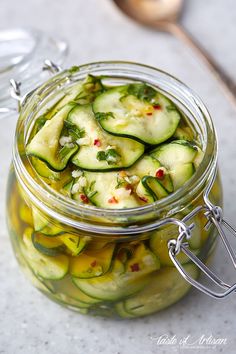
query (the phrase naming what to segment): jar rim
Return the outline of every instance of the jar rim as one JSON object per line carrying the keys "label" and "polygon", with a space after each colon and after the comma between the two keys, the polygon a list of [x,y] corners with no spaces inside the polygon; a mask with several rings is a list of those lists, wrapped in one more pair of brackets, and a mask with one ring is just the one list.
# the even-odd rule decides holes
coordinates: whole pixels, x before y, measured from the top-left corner
{"label": "jar rim", "polygon": [[[215,131],[211,117],[205,105],[195,92],[175,77],[169,74],[164,71],[147,65],[123,61],[103,61],[86,64],[63,71],[56,75],[40,86],[23,102],[22,107],[17,125],[13,153],[13,161],[18,179],[24,180],[23,183],[29,185],[36,203],[43,209],[43,202],[50,198],[50,205],[54,207],[53,214],[55,218],[55,210],[64,212],[68,215],[63,219],[69,221],[73,217],[81,217],[85,220],[92,216],[100,217],[119,218],[123,217],[144,216],[153,212],[158,214],[169,206],[175,211],[183,204],[184,198],[193,196],[199,188],[205,184],[216,167],[217,159],[217,140]],[[146,205],[132,208],[118,209],[114,209],[102,208],[83,204],[79,204],[75,201],[62,195],[48,187],[39,183],[36,174],[31,176],[24,165],[20,152],[20,137],[19,132],[24,133],[24,138],[26,138],[26,130],[30,120],[31,110],[36,108],[43,100],[41,96],[49,91],[51,92],[57,87],[69,79],[73,81],[82,80],[88,73],[96,75],[109,75],[116,78],[123,78],[133,80],[143,81],[150,85],[155,86],[173,98],[173,95],[189,111],[194,112],[196,122],[198,119],[204,134],[204,155],[202,160],[196,171],[189,181],[175,192],[162,199]],[[75,219],[73,223],[74,228],[78,224]]]}

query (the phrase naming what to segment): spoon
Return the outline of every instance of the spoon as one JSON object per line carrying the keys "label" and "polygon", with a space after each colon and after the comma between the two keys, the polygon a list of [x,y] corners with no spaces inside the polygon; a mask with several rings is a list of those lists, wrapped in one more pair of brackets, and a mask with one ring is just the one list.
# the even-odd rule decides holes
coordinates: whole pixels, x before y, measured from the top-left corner
{"label": "spoon", "polygon": [[178,22],[178,18],[183,5],[183,0],[113,0],[116,5],[129,17],[143,25],[163,31],[168,32],[180,39],[192,49],[210,70],[212,74],[218,81],[227,96],[235,106],[236,104],[236,84],[226,72],[216,62],[211,56]]}

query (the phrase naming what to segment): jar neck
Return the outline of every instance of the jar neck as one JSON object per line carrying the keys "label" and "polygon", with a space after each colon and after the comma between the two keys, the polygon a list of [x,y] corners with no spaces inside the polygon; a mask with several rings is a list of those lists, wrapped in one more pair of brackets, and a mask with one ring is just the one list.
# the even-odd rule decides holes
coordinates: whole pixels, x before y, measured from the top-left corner
{"label": "jar neck", "polygon": [[[36,206],[54,219],[78,229],[96,233],[124,233],[124,227],[129,227],[129,232],[139,232],[134,225],[138,224],[141,231],[145,225],[149,225],[155,219],[161,219],[167,216],[174,215],[190,205],[200,195],[216,169],[217,155],[217,145],[215,131],[208,111],[198,96],[182,83],[173,77],[159,70],[138,64],[122,62],[104,62],[85,65],[73,70],[67,70],[53,77],[28,96],[22,107],[17,125],[13,155],[13,161],[17,178],[21,186],[32,202]],[[124,84],[128,82],[143,81],[155,87],[169,97],[184,113],[188,118],[199,136],[204,154],[202,161],[192,178],[182,187],[167,197],[150,204],[140,207],[125,209],[104,209],[86,205],[82,205],[58,193],[40,179],[36,172],[31,168],[25,154],[25,148],[32,125],[38,115],[51,103],[60,97],[62,90],[84,79],[89,74],[102,76],[110,84]]]}

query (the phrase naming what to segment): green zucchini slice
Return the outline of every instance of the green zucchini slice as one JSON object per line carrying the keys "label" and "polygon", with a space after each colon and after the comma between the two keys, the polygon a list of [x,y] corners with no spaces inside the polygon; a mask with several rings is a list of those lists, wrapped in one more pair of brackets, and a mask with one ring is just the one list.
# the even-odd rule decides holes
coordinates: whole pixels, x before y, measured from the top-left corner
{"label": "green zucchini slice", "polygon": [[55,293],[58,294],[60,299],[63,299],[63,297],[67,297],[68,303],[72,302],[70,300],[72,299],[78,301],[80,307],[84,307],[86,308],[91,306],[92,305],[100,302],[101,301],[92,297],[88,296],[84,293],[73,283],[73,279],[69,276],[67,276],[63,278],[63,279],[55,281],[55,282],[51,281],[51,286],[52,286]]}
{"label": "green zucchini slice", "polygon": [[187,141],[183,140],[175,140],[168,144],[164,144],[159,147],[158,147],[151,152],[151,156],[159,160],[161,164],[170,170],[177,165],[181,164],[192,163],[193,163],[198,151],[197,147],[193,146],[192,144]]}
{"label": "green zucchini slice", "polygon": [[74,153],[78,150],[78,146],[74,143],[66,144],[63,146],[60,145],[60,139],[63,129],[64,125],[64,121],[67,115],[74,105],[69,104],[64,107],[50,119],[44,125],[32,139],[26,148],[26,152],[28,156],[34,156],[40,159],[48,164],[50,168],[56,171],[60,171],[66,168],[68,162]]}
{"label": "green zucchini slice", "polygon": [[83,169],[98,171],[126,168],[134,164],[143,153],[144,151],[144,145],[138,142],[127,138],[120,137],[115,138],[104,131],[102,129],[96,120],[90,105],[81,106],[77,105],[69,114],[65,122],[68,123],[84,132],[83,138],[77,140],[80,148],[72,160],[73,164]]}
{"label": "green zucchini slice", "polygon": [[[114,172],[108,172],[104,173],[100,172],[85,172],[84,175],[87,181],[87,185],[84,190],[86,194],[93,204],[105,208],[130,208],[135,207],[140,205],[134,193],[132,193],[124,187],[119,185],[119,180],[118,173]],[[80,197],[75,195],[74,198],[78,198]],[[104,185],[106,187],[104,190]]]}
{"label": "green zucchini slice", "polygon": [[35,248],[32,242],[31,236],[34,229],[28,228],[25,232],[23,236],[23,242],[21,242],[21,250],[24,257],[27,262],[37,276],[45,279],[54,280],[61,279],[68,273],[69,265],[69,261],[67,256],[63,255],[58,255],[53,257],[44,255]]}
{"label": "green zucchini slice", "polygon": [[[149,155],[145,155],[140,159],[129,169],[128,174],[132,176],[132,175],[136,175],[141,178],[144,176],[151,176],[155,177],[158,170],[163,167],[159,161],[155,158]],[[165,173],[163,178],[159,179],[158,180],[158,181],[163,187],[165,189],[169,192],[173,192],[173,184],[171,179],[168,173]]]}
{"label": "green zucchini slice", "polygon": [[198,148],[187,141],[183,140],[175,140],[168,144],[161,145],[151,152],[151,156],[159,160],[161,164],[167,168],[171,177],[175,191],[178,189],[191,178],[195,171],[194,164],[195,159],[198,153]]}
{"label": "green zucchini slice", "polygon": [[123,136],[131,137],[147,144],[155,145],[163,142],[171,137],[174,133],[180,120],[180,115],[176,108],[170,100],[149,86],[142,84],[130,84],[130,85],[115,87],[99,95],[95,100],[93,104],[93,108],[96,118],[104,129],[111,134]]}
{"label": "green zucchini slice", "polygon": [[[161,268],[158,272],[153,273],[151,279],[146,288],[136,295],[132,297],[125,300],[123,304],[123,307],[126,312],[133,316],[144,316],[163,309],[171,305],[176,302],[181,298],[187,293],[191,286],[182,276],[177,269],[171,267]],[[188,264],[184,266],[185,271],[194,279],[197,279],[199,272],[196,266],[192,264]]]}
{"label": "green zucchini slice", "polygon": [[143,289],[148,282],[153,271],[155,271],[160,268],[160,263],[157,257],[141,243],[136,248],[131,258],[124,264],[116,258],[114,261],[113,268],[104,275],[95,278],[85,279],[74,278],[75,284],[84,292],[88,295],[103,300],[116,301],[133,294]]}
{"label": "green zucchini slice", "polygon": [[146,203],[152,203],[159,199],[161,199],[169,195],[165,188],[161,185],[157,179],[157,178],[150,176],[144,176],[139,183],[137,187],[136,192],[140,199],[144,201]]}
{"label": "green zucchini slice", "polygon": [[85,250],[83,253],[76,257],[72,257],[70,263],[70,273],[73,277],[82,278],[91,278],[99,276],[106,273],[110,268],[115,246],[114,244],[110,243],[101,250],[93,251]]}

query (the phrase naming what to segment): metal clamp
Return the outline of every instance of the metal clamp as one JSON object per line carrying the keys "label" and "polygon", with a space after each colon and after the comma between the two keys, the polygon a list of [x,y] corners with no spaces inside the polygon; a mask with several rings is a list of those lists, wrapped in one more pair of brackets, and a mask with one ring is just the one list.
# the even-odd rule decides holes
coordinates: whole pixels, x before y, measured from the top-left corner
{"label": "metal clamp", "polygon": [[[189,250],[187,241],[191,236],[191,232],[194,226],[194,223],[189,226],[185,223],[201,211],[203,211],[207,221],[205,228],[208,229],[211,225],[215,226],[220,236],[234,266],[236,269],[236,256],[223,228],[224,227],[232,234],[236,237],[236,230],[223,218],[222,209],[218,206],[213,205],[209,199],[209,194],[216,178],[216,172],[215,172],[205,190],[203,197],[205,205],[196,207],[196,208],[181,220],[183,224],[179,228],[179,234],[177,239],[171,239],[168,243],[169,255],[172,261],[182,276],[193,286],[204,293],[214,298],[220,299],[225,297],[231,293],[236,291],[236,283],[230,285],[226,283],[221,279],[204,264],[194,253]],[[180,251],[184,253],[207,277],[207,278],[220,287],[223,291],[218,292],[202,284],[198,281],[192,278],[185,270],[176,257]]]}
{"label": "metal clamp", "polygon": [[[29,94],[29,92],[22,96],[20,86],[21,88],[21,82],[13,79],[11,79],[10,82],[11,89],[10,93],[11,97],[17,101],[18,103],[18,109],[16,108],[4,107],[0,108],[0,117],[2,112],[2,114],[4,114],[12,112],[16,112],[20,110],[21,106],[25,99],[31,92]],[[42,69],[43,71],[47,71],[54,75],[62,71],[62,68],[47,58],[44,62]]]}

